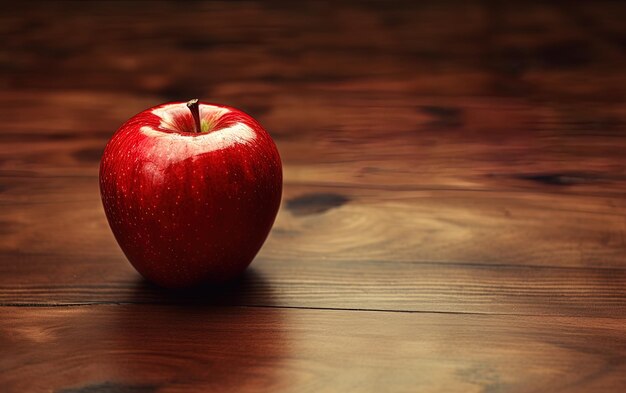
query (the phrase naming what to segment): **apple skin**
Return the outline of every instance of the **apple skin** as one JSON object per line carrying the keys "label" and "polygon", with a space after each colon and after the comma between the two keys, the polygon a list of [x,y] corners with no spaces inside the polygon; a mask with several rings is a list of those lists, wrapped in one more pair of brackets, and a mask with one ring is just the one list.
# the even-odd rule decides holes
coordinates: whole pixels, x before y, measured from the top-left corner
{"label": "apple skin", "polygon": [[157,285],[169,288],[182,288],[205,284],[226,282],[240,275],[251,262],[267,238],[279,208],[282,191],[282,167],[278,150],[268,133],[252,117],[235,108],[200,102],[199,110],[203,128],[209,128],[208,132],[195,132],[193,115],[184,101],[159,105],[137,114],[121,126],[106,146],[100,165],[100,191],[105,213],[115,238],[128,259],[140,274]]}

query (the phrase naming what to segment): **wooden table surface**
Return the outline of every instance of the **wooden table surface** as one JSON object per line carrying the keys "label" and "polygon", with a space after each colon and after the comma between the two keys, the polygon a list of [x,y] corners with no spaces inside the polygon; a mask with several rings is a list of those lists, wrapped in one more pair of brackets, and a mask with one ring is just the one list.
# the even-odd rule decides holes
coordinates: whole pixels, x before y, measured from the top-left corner
{"label": "wooden table surface", "polygon": [[[625,3],[398,2],[338,3],[312,2],[284,3],[27,3],[1,6],[0,21],[0,388],[1,392],[106,393],[191,392],[617,392],[626,390],[626,9]],[[106,142],[121,123],[143,109],[163,102],[196,98],[240,107],[258,119],[273,135],[284,161],[284,193],[280,213],[268,241],[242,279],[228,287],[169,293],[145,283],[124,258],[105,220],[98,190],[98,164]]]}

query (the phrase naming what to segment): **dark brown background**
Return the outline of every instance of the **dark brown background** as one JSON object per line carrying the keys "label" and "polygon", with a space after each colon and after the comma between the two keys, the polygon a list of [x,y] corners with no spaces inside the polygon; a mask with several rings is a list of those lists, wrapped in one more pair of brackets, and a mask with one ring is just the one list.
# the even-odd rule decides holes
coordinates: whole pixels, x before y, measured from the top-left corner
{"label": "dark brown background", "polygon": [[[626,389],[626,76],[626,5],[618,2],[553,2],[441,2],[149,3],[35,3],[3,5],[0,14],[0,385],[5,392],[121,393],[214,391],[365,392],[565,392],[620,391]],[[135,113],[161,102],[196,98],[240,107],[256,117],[273,135],[284,159],[285,189],[282,207],[270,238],[245,276],[228,288],[169,294],[143,282],[126,261],[107,227],[98,193],[97,168],[104,145],[119,125]]]}

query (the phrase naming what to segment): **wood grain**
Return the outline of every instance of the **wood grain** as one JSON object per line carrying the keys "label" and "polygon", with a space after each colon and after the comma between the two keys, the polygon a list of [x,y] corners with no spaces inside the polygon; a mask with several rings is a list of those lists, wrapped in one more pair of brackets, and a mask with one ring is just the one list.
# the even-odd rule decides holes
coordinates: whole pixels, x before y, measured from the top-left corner
{"label": "wood grain", "polygon": [[[200,3],[78,2],[1,3],[0,8],[0,248],[0,388],[3,392],[126,393],[214,391],[375,392],[616,392],[626,390],[626,99],[625,4],[617,2],[333,2],[307,1],[294,3],[245,1]],[[195,97],[239,107],[258,119],[274,137],[284,161],[284,201],[272,234],[246,275],[226,286],[178,292],[160,290],[142,280],[125,259],[108,228],[98,195],[98,164],[106,142],[124,120],[152,105]]]}
{"label": "wood grain", "polygon": [[[566,197],[549,194],[537,199],[535,195],[488,193],[427,194],[382,191],[375,193],[359,190],[332,194],[326,189],[292,187],[285,192],[285,202],[272,234],[253,265],[254,273],[235,289],[240,293],[232,304],[297,307],[518,314],[611,316],[626,313],[626,270],[623,266],[624,244],[624,218],[623,209],[598,207],[596,198],[573,196],[569,210]],[[54,304],[108,302],[135,303],[168,301],[168,295],[145,285],[126,261],[108,229],[97,193],[97,179],[73,179],[68,190],[61,189],[68,179],[37,179],[38,187],[56,191],[44,201],[29,197],[0,218],[7,232],[0,241],[0,299],[4,304]],[[200,294],[212,302],[215,295],[210,292]],[[29,194],[15,185],[17,195]],[[580,207],[584,201],[590,206],[589,211]],[[216,296],[221,303],[229,296]],[[552,222],[545,222],[546,211]]]}
{"label": "wood grain", "polygon": [[419,314],[262,308],[215,308],[144,306],[98,306],[100,307],[0,308],[0,340],[3,350],[0,367],[4,387],[12,391],[95,392],[99,391],[142,392],[239,391],[263,388],[290,392],[313,391],[406,392],[421,391],[441,391],[441,382],[446,381],[446,391],[504,391],[529,392],[542,390],[577,392],[602,391],[626,383],[626,326],[624,319],[511,317],[444,314]]}
{"label": "wood grain", "polygon": [[[320,91],[307,94],[307,102],[301,102],[294,96],[286,96],[263,111],[250,107],[276,140],[285,164],[285,180],[290,183],[418,190],[518,191],[553,192],[570,194],[623,196],[626,192],[626,143],[622,137],[624,111],[622,105],[586,105],[584,109],[556,104],[538,106],[520,99],[414,97],[409,94],[385,94],[374,99],[359,92],[335,92]],[[3,148],[0,152],[0,174],[13,174],[57,176],[97,176],[97,165],[106,142],[124,119],[159,100],[140,100],[122,95],[95,93],[73,93],[57,94],[10,91],[0,96],[0,104],[6,105],[8,115],[3,126]],[[276,92],[269,89],[258,100],[267,103]],[[237,91],[224,100],[231,103],[245,92]],[[95,104],[106,101],[111,106]],[[94,112],[94,104],[101,110]],[[51,113],[43,118],[40,113]]]}

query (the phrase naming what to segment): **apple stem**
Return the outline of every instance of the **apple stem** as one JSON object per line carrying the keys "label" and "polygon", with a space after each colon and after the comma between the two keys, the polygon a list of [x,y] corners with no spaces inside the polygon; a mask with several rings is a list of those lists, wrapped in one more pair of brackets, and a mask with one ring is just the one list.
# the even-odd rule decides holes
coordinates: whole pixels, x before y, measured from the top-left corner
{"label": "apple stem", "polygon": [[197,99],[193,99],[187,102],[187,106],[191,112],[194,120],[195,133],[201,133],[201,124],[199,110],[199,100]]}

